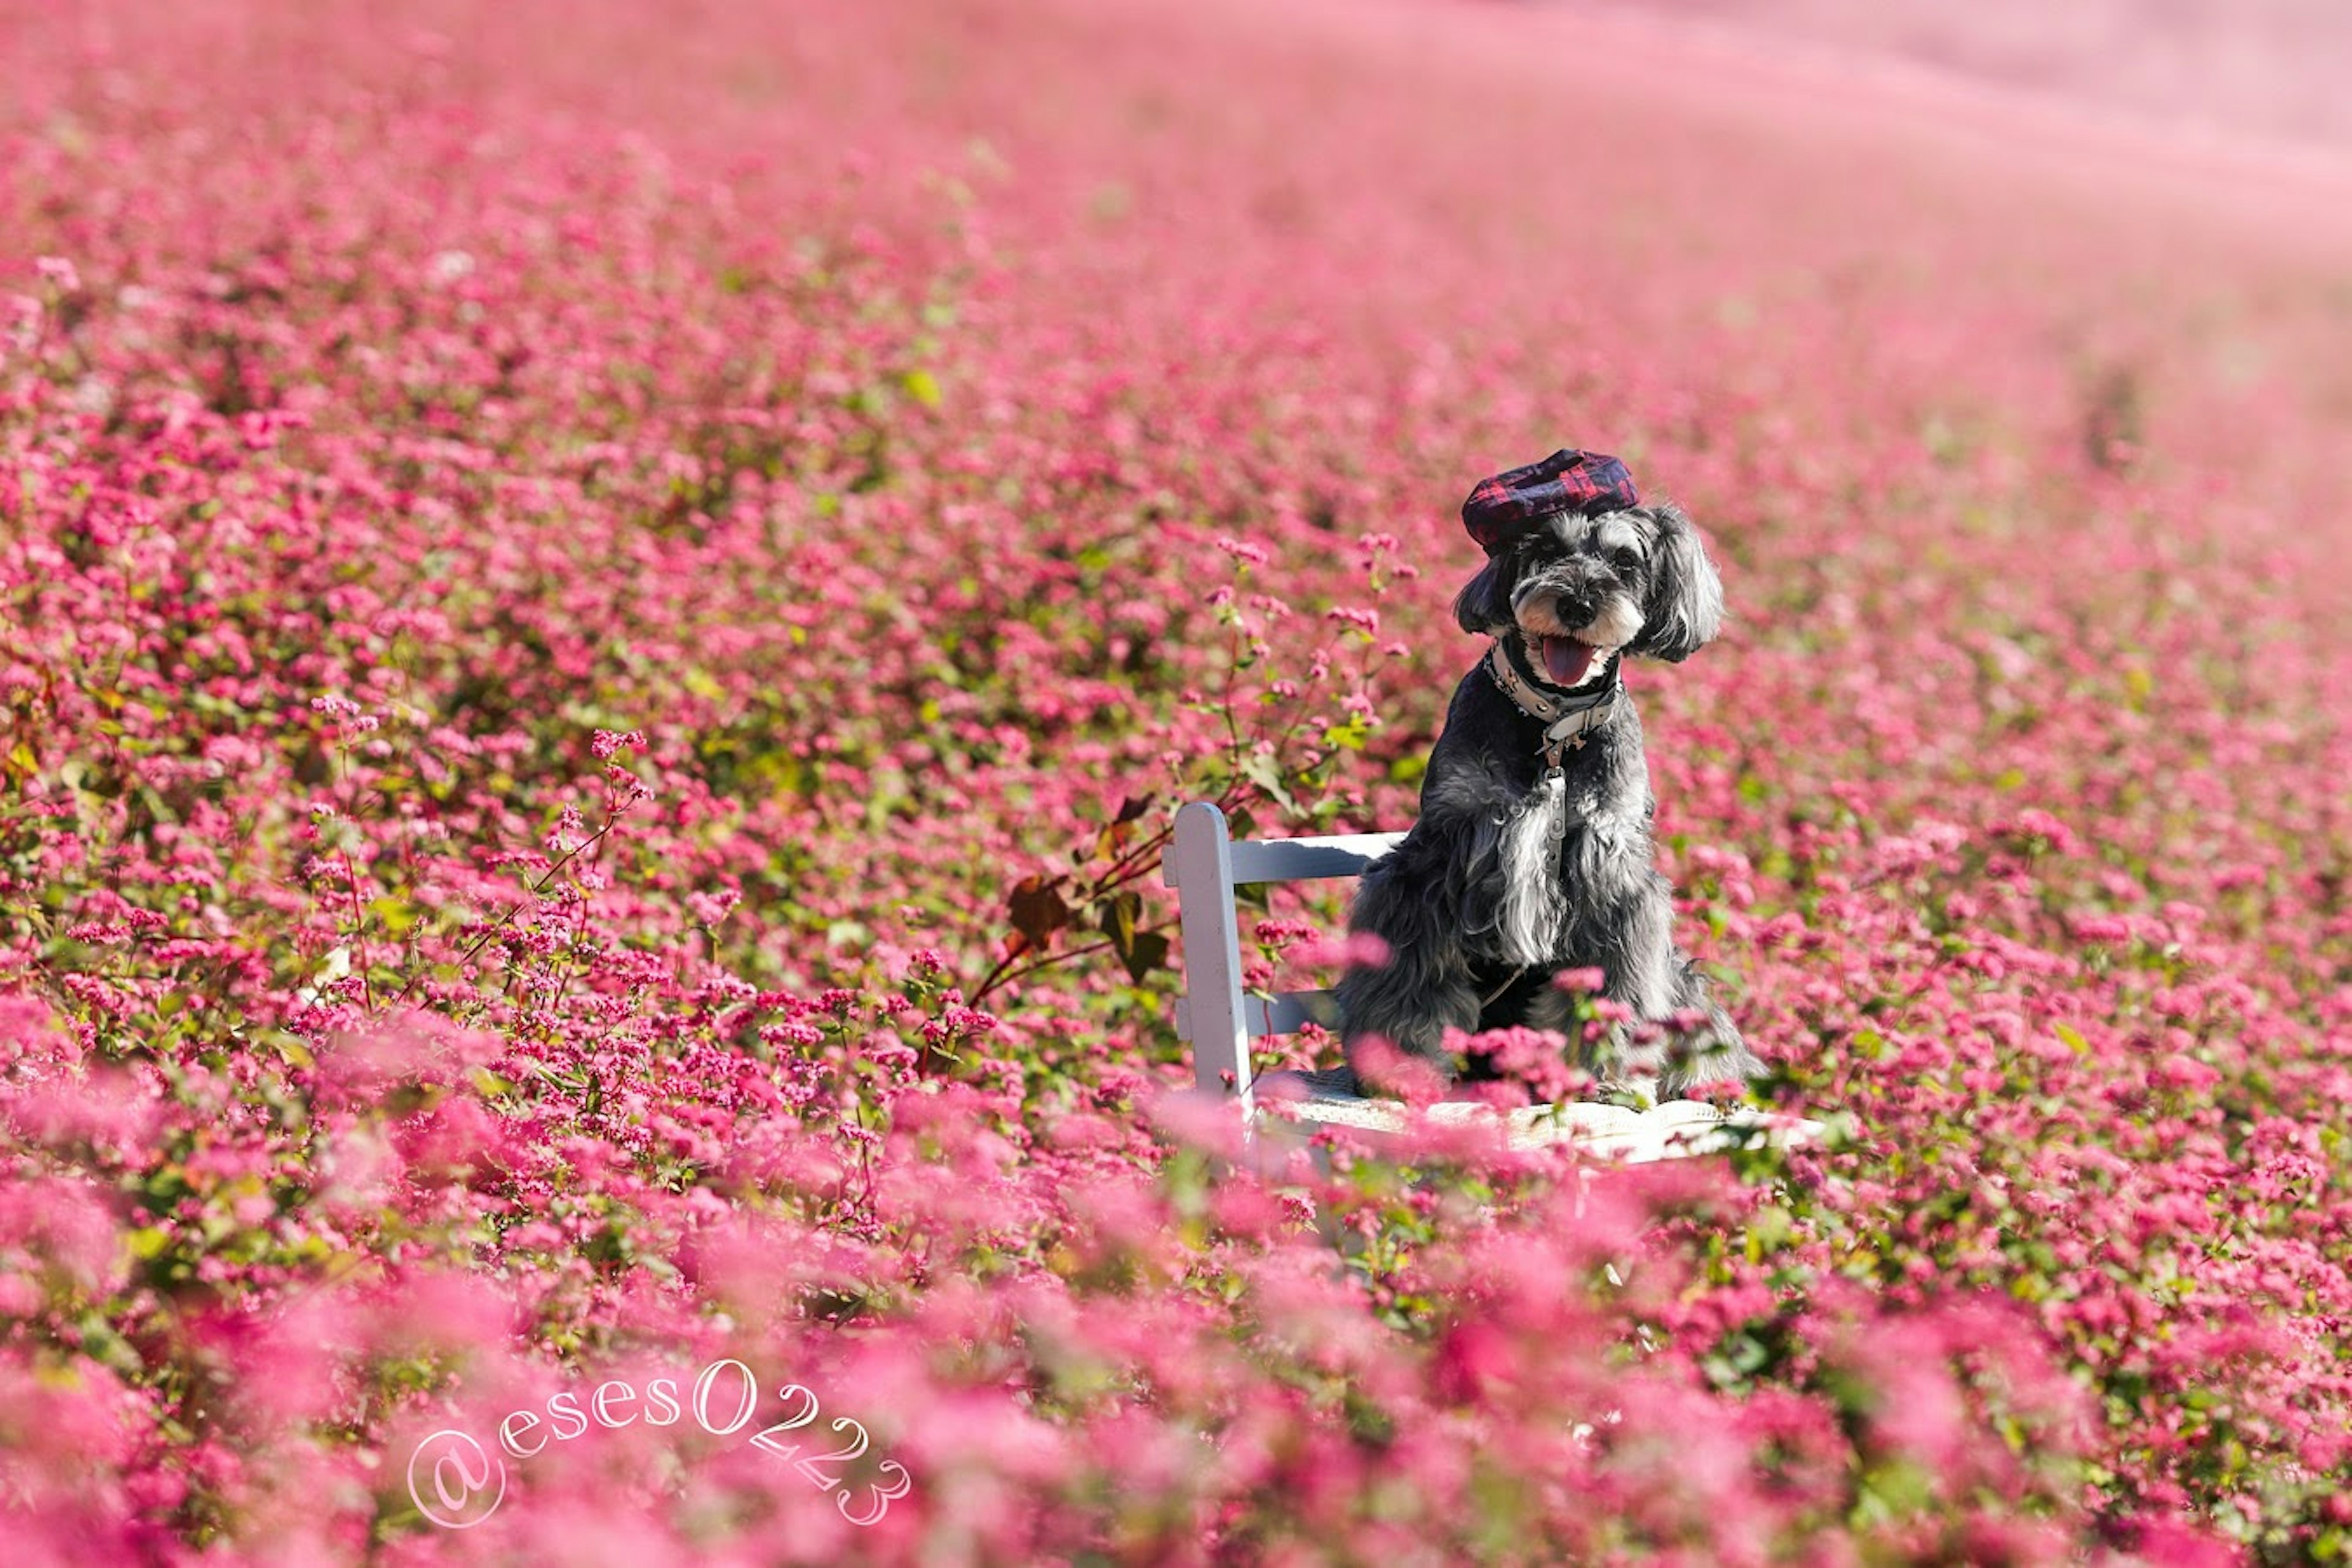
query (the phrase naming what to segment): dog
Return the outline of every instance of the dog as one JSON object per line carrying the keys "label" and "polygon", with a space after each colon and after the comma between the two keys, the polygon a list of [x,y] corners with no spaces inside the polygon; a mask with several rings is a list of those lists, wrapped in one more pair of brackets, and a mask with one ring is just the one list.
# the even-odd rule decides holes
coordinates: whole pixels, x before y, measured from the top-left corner
{"label": "dog", "polygon": [[[1376,1077],[1377,1038],[1457,1079],[1480,1068],[1449,1056],[1444,1035],[1519,1026],[1566,1035],[1576,1067],[1656,1099],[1706,1082],[1752,1079],[1762,1068],[1672,935],[1672,887],[1654,866],[1652,795],[1640,720],[1620,676],[1625,658],[1682,662],[1717,636],[1724,614],[1720,580],[1691,521],[1672,503],[1643,505],[1623,464],[1607,455],[1568,450],[1481,482],[1463,507],[1464,524],[1488,556],[1454,605],[1462,629],[1494,640],[1457,686],[1423,779],[1419,819],[1400,843],[1362,877],[1349,924],[1386,947],[1385,963],[1352,964],[1336,989],[1347,1064],[1334,1088]],[[1553,982],[1562,970],[1599,970],[1601,994],[1630,1015],[1596,1053],[1584,1044],[1574,995]]]}

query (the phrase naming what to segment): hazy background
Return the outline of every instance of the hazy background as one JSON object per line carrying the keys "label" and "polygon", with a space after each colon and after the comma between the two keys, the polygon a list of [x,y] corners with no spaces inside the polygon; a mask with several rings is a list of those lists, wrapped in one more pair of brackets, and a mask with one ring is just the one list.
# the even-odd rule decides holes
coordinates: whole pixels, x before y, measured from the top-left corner
{"label": "hazy background", "polygon": [[1768,33],[1788,47],[1853,53],[2007,89],[2051,95],[2192,134],[2271,139],[2352,152],[2352,6],[2335,0],[1608,0],[1583,8],[1698,26],[1727,42]]}

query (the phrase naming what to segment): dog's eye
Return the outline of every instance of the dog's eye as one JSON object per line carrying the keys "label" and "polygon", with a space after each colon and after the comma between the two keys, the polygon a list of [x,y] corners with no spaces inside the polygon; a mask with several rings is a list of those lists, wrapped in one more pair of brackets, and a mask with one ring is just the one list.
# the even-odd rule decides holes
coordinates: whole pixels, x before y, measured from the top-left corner
{"label": "dog's eye", "polygon": [[1643,563],[1643,558],[1639,550],[1631,546],[1621,546],[1610,550],[1606,552],[1608,560],[1612,568],[1621,573],[1632,573],[1639,570]]}

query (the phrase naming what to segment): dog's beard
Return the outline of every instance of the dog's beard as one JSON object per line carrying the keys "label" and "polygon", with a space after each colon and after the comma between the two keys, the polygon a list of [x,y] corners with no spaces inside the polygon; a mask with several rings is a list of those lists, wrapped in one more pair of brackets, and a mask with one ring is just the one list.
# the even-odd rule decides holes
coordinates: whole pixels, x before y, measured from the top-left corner
{"label": "dog's beard", "polygon": [[1567,626],[1560,616],[1559,597],[1539,590],[1522,598],[1515,612],[1533,665],[1553,687],[1572,689],[1602,679],[1607,670],[1611,655],[1639,634],[1642,623],[1639,608],[1625,595],[1613,593],[1602,600],[1598,612],[1584,626]]}

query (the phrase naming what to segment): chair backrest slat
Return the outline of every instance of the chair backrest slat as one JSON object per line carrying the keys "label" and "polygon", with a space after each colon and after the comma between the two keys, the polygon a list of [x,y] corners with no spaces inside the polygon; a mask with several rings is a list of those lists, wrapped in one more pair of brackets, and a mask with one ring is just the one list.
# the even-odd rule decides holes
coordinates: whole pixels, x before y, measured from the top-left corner
{"label": "chair backrest slat", "polygon": [[[1326,989],[1276,993],[1265,997],[1244,992],[1242,1018],[1251,1038],[1294,1033],[1308,1022],[1336,1030],[1337,1016],[1333,992]],[[1175,1004],[1175,1020],[1179,1037],[1190,1041],[1192,1037],[1190,998],[1179,997]]]}
{"label": "chair backrest slat", "polygon": [[1235,885],[1286,882],[1361,875],[1369,866],[1387,854],[1402,837],[1400,833],[1233,842],[1231,848]]}

